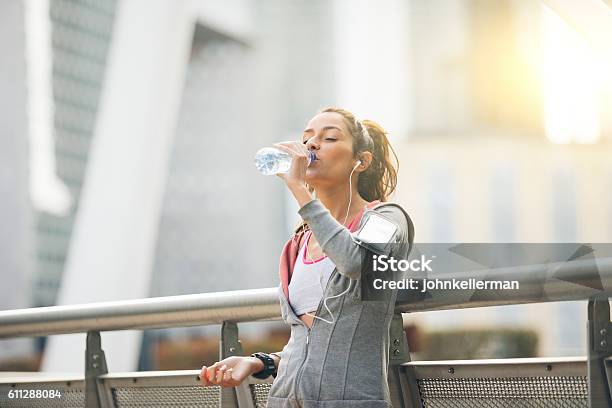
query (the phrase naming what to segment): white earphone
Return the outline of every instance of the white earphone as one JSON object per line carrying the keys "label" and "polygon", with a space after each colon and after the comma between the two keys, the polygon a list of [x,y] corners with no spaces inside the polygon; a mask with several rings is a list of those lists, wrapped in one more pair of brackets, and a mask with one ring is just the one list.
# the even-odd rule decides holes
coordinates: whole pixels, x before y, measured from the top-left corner
{"label": "white earphone", "polygon": [[[316,319],[324,321],[327,323],[332,324],[336,321],[331,311],[327,305],[327,300],[331,298],[335,298],[341,296],[345,294],[350,290],[353,279],[349,279],[349,284],[345,291],[339,294],[333,296],[329,296],[324,299],[323,304],[332,318],[331,321],[326,319],[319,316],[313,315],[308,312],[304,313]],[[343,226],[346,222],[351,204],[352,197],[350,193],[352,191],[351,176],[358,166],[362,164],[361,160],[357,160],[356,164],[352,170],[349,176],[349,202],[347,207],[347,211],[344,219]]]}

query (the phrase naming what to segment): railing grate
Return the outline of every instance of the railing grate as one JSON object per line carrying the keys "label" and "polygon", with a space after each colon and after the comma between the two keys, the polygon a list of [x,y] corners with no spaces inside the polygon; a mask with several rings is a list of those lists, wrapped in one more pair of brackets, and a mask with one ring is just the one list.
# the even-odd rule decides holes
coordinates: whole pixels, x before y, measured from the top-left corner
{"label": "railing grate", "polygon": [[267,404],[267,400],[270,388],[271,388],[271,384],[260,383],[256,384],[251,384],[250,387],[252,395],[253,400],[256,408],[265,408]]}
{"label": "railing grate", "polygon": [[588,408],[587,378],[582,376],[573,376],[571,377],[527,377],[505,378],[462,378],[450,379],[446,378],[434,379],[421,379],[417,381],[422,402],[424,408],[516,408],[532,408],[581,407]]}
{"label": "railing grate", "polygon": [[183,386],[179,387],[173,386],[157,386],[153,387],[117,387],[112,389],[114,403],[116,408],[149,407],[214,408],[218,408],[220,396],[220,386],[214,386],[207,387],[197,386]]}

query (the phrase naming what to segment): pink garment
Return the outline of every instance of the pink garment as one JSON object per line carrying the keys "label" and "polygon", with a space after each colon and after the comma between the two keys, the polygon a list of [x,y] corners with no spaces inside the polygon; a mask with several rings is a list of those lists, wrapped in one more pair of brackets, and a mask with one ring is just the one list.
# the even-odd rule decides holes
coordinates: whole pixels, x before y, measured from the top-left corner
{"label": "pink garment", "polygon": [[[279,270],[279,276],[283,291],[288,301],[289,299],[288,286],[299,251],[301,242],[304,236],[305,230],[301,224],[291,238],[287,242],[283,248],[280,259]],[[357,215],[351,224],[349,230],[352,232],[356,231],[359,226],[364,210],[363,208]],[[366,207],[370,209],[381,203],[378,199],[367,204]]]}

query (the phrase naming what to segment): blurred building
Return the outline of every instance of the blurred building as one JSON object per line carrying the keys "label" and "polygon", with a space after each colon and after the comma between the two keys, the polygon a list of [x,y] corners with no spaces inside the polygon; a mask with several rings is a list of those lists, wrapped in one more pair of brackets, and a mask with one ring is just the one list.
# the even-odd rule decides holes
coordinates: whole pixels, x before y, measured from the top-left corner
{"label": "blurred building", "polygon": [[[525,139],[519,142],[502,138],[492,141],[488,136],[474,137],[455,137],[449,134],[433,141],[431,137],[413,138],[408,142],[399,144],[400,165],[404,170],[396,200],[404,204],[413,218],[417,242],[452,242],[546,243],[561,242],[610,243],[612,218],[609,209],[612,205],[612,194],[608,188],[612,174],[612,168],[608,159],[612,145],[608,142],[587,146],[558,146],[544,140]],[[586,344],[586,302],[558,302],[532,305],[522,305],[414,314],[406,319],[428,329],[511,327],[531,328],[539,334],[539,353],[550,356],[583,355]]]}
{"label": "blurred building", "polygon": [[[609,242],[612,238],[612,194],[609,189],[612,166],[608,158],[612,149],[612,128],[606,113],[610,108],[611,87],[601,87],[599,94],[576,91],[573,87],[590,88],[590,68],[576,63],[588,47],[583,43],[577,51],[571,42],[560,44],[547,33],[552,20],[555,35],[569,33],[572,29],[539,2],[500,1],[424,2],[411,2],[411,35],[414,123],[410,136],[397,144],[400,158],[399,188],[395,199],[411,210],[418,242]],[[530,328],[538,333],[540,355],[583,355],[586,344],[586,302],[553,303],[416,314],[406,319],[428,329],[502,327],[506,326]],[[558,79],[551,90],[544,85],[555,71],[562,71],[564,66],[571,66],[573,71]],[[553,111],[560,106],[570,111],[550,117],[551,105]],[[544,48],[564,50],[558,56],[544,54]],[[594,128],[598,129],[595,144],[592,135]],[[593,111],[584,114],[585,106]]]}
{"label": "blurred building", "polygon": [[52,92],[54,114],[52,128],[55,144],[56,175],[69,190],[73,205],[67,214],[55,214],[44,211],[36,211],[36,270],[32,302],[33,307],[54,305],[68,251],[74,220],[79,207],[79,201],[87,167],[88,158],[99,106],[99,100],[103,85],[108,52],[111,41],[116,2],[112,0],[91,1],[49,0],[49,11],[51,26]]}
{"label": "blurred building", "polygon": [[[51,0],[6,2],[1,6],[7,42],[0,47],[0,57],[7,60],[2,65],[10,68],[2,73],[0,81],[6,81],[6,87],[2,86],[6,106],[0,118],[14,124],[1,133],[5,136],[1,149],[7,156],[2,162],[7,168],[6,174],[19,174],[2,187],[18,206],[13,207],[9,201],[5,202],[0,213],[6,218],[5,228],[13,237],[2,244],[2,249],[8,252],[0,269],[14,277],[14,285],[1,285],[8,293],[1,297],[0,308],[10,308],[54,305],[66,257],[75,215],[77,211],[95,122],[113,24],[115,1],[84,1]],[[43,182],[57,179],[68,190],[73,204],[67,211],[55,212],[38,199],[53,188],[30,181],[42,172],[54,173],[43,175]],[[52,155],[53,168],[32,168],[45,165],[34,161]],[[38,136],[52,138],[50,144]],[[47,85],[41,84],[41,80],[49,80]]]}
{"label": "blurred building", "polygon": [[[15,309],[28,307],[32,274],[34,263],[34,244],[33,211],[29,198],[29,175],[28,162],[27,123],[24,49],[25,43],[22,33],[24,28],[24,14],[23,5],[19,2],[1,2],[0,7],[0,199],[0,309]],[[31,341],[22,339],[0,340],[0,360],[14,356],[21,356],[32,352]]]}
{"label": "blurred building", "polygon": [[[331,58],[331,48],[325,46],[325,41],[331,34],[325,23],[327,6],[325,2],[293,3],[274,1],[249,10],[253,24],[247,34],[241,34],[200,21],[195,27],[164,198],[151,293],[155,296],[276,286],[278,281],[278,262],[281,248],[289,233],[284,221],[284,189],[277,177],[262,177],[253,166],[254,154],[260,147],[296,137],[307,116],[318,109],[319,100],[333,100],[332,65],[310,63],[311,58]],[[219,331],[216,327],[185,329],[189,331]]]}

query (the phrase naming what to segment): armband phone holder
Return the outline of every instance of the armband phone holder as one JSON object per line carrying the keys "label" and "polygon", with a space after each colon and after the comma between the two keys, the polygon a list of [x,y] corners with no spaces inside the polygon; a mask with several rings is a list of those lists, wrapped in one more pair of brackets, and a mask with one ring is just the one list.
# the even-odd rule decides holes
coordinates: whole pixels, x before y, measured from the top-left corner
{"label": "armband phone holder", "polygon": [[374,211],[368,211],[364,216],[364,221],[361,227],[352,234],[353,240],[360,245],[377,253],[382,254],[388,254],[392,243],[399,242],[399,228],[395,223],[384,216]]}

